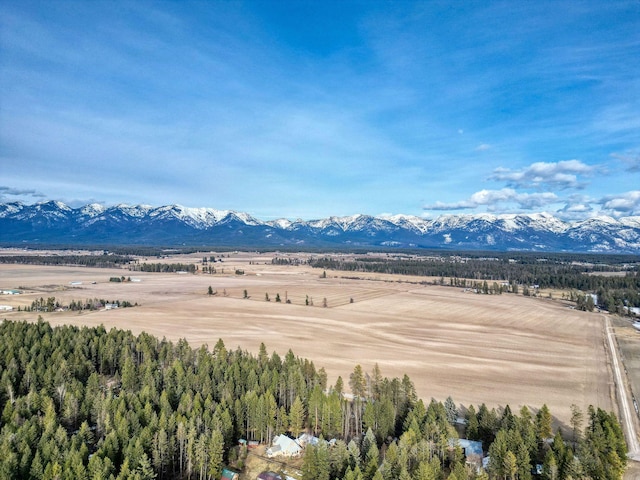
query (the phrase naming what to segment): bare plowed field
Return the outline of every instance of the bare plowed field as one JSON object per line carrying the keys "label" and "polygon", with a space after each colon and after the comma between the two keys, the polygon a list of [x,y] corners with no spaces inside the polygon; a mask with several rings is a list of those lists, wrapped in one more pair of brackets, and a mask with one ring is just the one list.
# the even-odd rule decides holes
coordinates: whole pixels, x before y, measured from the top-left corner
{"label": "bare plowed field", "polygon": [[[514,410],[524,404],[536,408],[546,403],[557,417],[566,422],[570,414],[569,406],[574,403],[584,408],[591,404],[612,410],[610,374],[603,342],[602,317],[572,310],[560,302],[509,295],[478,295],[455,288],[407,283],[405,278],[387,276],[379,280],[347,279],[339,272],[327,272],[327,278],[319,278],[322,272],[305,267],[266,265],[271,256],[225,258],[225,274],[207,275],[145,273],[89,268],[0,265],[0,289],[25,288],[23,295],[2,295],[0,304],[25,307],[36,298],[54,296],[63,303],[91,298],[137,302],[139,307],[78,313],[67,311],[40,314],[53,324],[100,325],[143,331],[173,340],[184,337],[194,346],[207,343],[211,348],[220,337],[229,349],[238,347],[257,353],[261,341],[283,356],[291,348],[296,355],[313,360],[317,368],[324,367],[333,383],[340,374],[346,382],[356,363],[370,372],[376,362],[386,377],[409,375],[421,397],[443,400],[450,394],[458,404],[510,405]],[[36,320],[38,313],[15,312],[3,313],[2,318]],[[109,282],[110,277],[124,275],[138,281],[122,283]],[[241,267],[247,275],[228,274]],[[306,298],[312,299],[314,306],[305,306]],[[217,293],[207,296],[208,285]],[[282,302],[274,302],[278,293]],[[265,301],[266,292],[272,301]],[[245,289],[249,298],[243,299]]]}

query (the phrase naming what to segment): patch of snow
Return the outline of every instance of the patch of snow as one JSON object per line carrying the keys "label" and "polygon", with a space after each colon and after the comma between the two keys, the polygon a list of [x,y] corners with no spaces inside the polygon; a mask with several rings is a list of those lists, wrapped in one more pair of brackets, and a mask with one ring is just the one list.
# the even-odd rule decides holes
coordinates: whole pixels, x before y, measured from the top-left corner
{"label": "patch of snow", "polygon": [[292,223],[294,223],[287,219],[283,218],[268,222],[267,223],[268,225],[285,230],[289,228],[292,224]]}
{"label": "patch of snow", "polygon": [[100,215],[106,211],[106,208],[102,205],[97,203],[93,203],[84,206],[80,209],[80,213],[87,216],[91,217],[95,217]]}

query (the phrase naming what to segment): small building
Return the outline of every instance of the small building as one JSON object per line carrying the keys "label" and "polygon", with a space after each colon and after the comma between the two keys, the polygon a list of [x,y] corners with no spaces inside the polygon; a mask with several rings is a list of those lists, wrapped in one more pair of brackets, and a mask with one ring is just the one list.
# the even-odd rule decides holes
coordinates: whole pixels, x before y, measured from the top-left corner
{"label": "small building", "polygon": [[227,468],[223,468],[222,473],[221,479],[219,480],[238,480],[239,476],[239,474]]}
{"label": "small building", "polygon": [[465,456],[474,455],[483,456],[482,441],[474,441],[466,439],[458,439],[458,443],[463,450]]}
{"label": "small building", "polygon": [[13,307],[8,305],[0,305],[0,311],[8,312],[13,311]]}
{"label": "small building", "polygon": [[307,433],[304,433],[299,436],[297,440],[296,440],[299,446],[304,447],[308,445],[317,446],[320,440],[318,437],[312,435]]}
{"label": "small building", "polygon": [[10,289],[6,290],[2,290],[2,292],[0,293],[7,295],[18,295],[22,293],[18,290]]}
{"label": "small building", "polygon": [[458,416],[455,421],[455,425],[464,426],[465,426],[468,424],[468,420],[466,418]]}
{"label": "small building", "polygon": [[476,465],[474,466],[478,467],[482,465],[483,459],[483,453],[482,442],[478,441],[474,441],[466,439],[450,439],[449,442],[452,447],[457,444],[462,450],[467,464]]}
{"label": "small building", "polygon": [[276,437],[275,436],[272,446],[266,450],[266,456],[270,458],[277,456],[281,456],[292,457],[300,455],[302,450],[299,444],[294,440],[290,438],[285,435],[280,435]]}
{"label": "small building", "polygon": [[106,304],[105,305],[105,309],[108,310],[115,309],[119,308],[117,303],[108,303]]}
{"label": "small building", "polygon": [[282,477],[276,473],[274,472],[266,471],[261,473],[257,476],[257,480],[282,480]]}

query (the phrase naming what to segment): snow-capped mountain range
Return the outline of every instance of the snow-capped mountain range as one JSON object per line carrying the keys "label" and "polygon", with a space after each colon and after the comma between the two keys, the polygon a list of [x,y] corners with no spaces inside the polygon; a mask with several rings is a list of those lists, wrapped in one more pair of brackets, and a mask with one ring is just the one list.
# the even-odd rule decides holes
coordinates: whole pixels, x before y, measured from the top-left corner
{"label": "snow-capped mountain range", "polygon": [[432,220],[408,215],[330,217],[313,221],[279,219],[272,221],[261,221],[246,213],[208,208],[189,208],[178,205],[155,207],[144,205],[117,205],[109,208],[95,203],[74,209],[60,202],[50,201],[29,205],[17,202],[0,204],[0,244],[8,245],[27,244],[102,245],[170,245],[252,247],[367,247],[444,248],[454,250],[482,250],[561,251],[640,254],[640,217],[615,218],[600,216],[577,222],[565,222],[548,213],[488,215],[444,215]]}

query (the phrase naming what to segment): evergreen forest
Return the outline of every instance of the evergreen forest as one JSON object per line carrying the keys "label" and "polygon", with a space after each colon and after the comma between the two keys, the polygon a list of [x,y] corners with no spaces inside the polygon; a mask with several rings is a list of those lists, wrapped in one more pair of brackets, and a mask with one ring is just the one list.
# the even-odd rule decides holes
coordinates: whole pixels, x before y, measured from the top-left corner
{"label": "evergreen forest", "polygon": [[[124,330],[67,326],[53,328],[41,319],[36,323],[4,320],[0,326],[0,479],[218,479],[225,465],[241,470],[247,451],[238,445],[239,438],[269,443],[276,434],[296,436],[305,431],[333,442],[305,448],[302,461],[302,480],[352,480],[579,479],[621,479],[626,465],[626,443],[616,415],[590,406],[585,413],[573,405],[570,424],[561,431],[554,430],[553,413],[543,404],[536,411],[524,407],[514,413],[508,405],[495,409],[485,405],[462,407],[449,398],[444,401],[419,399],[409,377],[385,379],[377,366],[369,373],[356,364],[348,379],[338,378],[334,385],[328,385],[325,370],[289,351],[282,357],[262,344],[256,356],[240,349],[228,350],[221,339],[210,349],[205,346],[195,349],[182,340],[175,343],[143,333],[137,336]],[[468,462],[457,438],[481,441],[484,452],[490,458],[486,470]]]}
{"label": "evergreen forest", "polygon": [[[629,314],[625,307],[640,307],[640,271],[638,267],[638,257],[628,256],[593,256],[566,254],[524,254],[508,253],[489,258],[453,255],[449,257],[394,258],[372,257],[358,257],[351,259],[325,257],[313,259],[309,264],[319,269],[329,269],[353,272],[380,273],[440,277],[443,285],[470,287],[486,285],[486,282],[495,282],[494,294],[500,281],[509,284],[503,291],[511,293],[528,290],[530,286],[576,291],[597,294],[599,306],[610,312],[622,315]],[[616,274],[597,275],[603,272],[615,272]]]}

